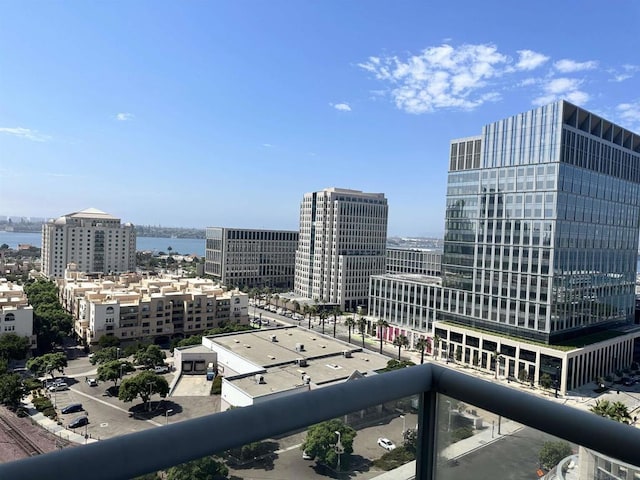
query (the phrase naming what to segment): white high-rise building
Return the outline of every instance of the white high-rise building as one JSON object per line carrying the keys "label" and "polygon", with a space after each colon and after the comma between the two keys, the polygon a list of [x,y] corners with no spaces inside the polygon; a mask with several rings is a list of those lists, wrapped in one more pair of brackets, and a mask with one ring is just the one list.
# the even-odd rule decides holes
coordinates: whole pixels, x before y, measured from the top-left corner
{"label": "white high-rise building", "polygon": [[346,311],[354,311],[359,307],[366,307],[368,300],[369,276],[385,273],[388,208],[387,201],[383,193],[367,193],[355,190],[328,188],[321,191],[304,194],[300,209],[300,228],[295,270],[295,293],[323,304],[334,304]]}
{"label": "white high-rise building", "polygon": [[88,273],[119,273],[135,271],[136,265],[136,236],[134,226],[129,223],[122,224],[120,219],[99,210],[92,208],[65,215],[45,223],[42,230],[42,271],[48,278],[62,278],[68,264],[75,263],[78,270]]}

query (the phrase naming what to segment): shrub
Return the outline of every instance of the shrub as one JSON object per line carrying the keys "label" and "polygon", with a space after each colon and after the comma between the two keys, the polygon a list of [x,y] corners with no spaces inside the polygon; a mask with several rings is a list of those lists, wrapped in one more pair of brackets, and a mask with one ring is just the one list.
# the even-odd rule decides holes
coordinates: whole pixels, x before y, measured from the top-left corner
{"label": "shrub", "polygon": [[37,410],[41,412],[45,410],[47,408],[52,407],[52,403],[51,402],[48,398],[44,397],[40,396],[42,397],[38,397],[34,398],[32,402],[34,406]]}
{"label": "shrub", "polygon": [[218,375],[213,379],[211,387],[211,392],[209,392],[213,395],[217,395],[221,394],[222,384],[222,375]]}
{"label": "shrub", "polygon": [[473,429],[470,427],[463,427],[455,429],[451,433],[451,442],[454,443],[464,439],[467,438],[471,437],[473,434]]}
{"label": "shrub", "polygon": [[40,380],[33,378],[28,378],[23,381],[24,386],[30,391],[38,390],[38,389],[42,388],[42,383]]}
{"label": "shrub", "polygon": [[395,449],[386,453],[381,457],[373,461],[373,465],[377,468],[386,471],[392,470],[399,467],[404,464],[409,462],[415,460],[415,454],[412,453],[404,447],[398,447]]}
{"label": "shrub", "polygon": [[58,419],[57,418],[57,414],[53,406],[48,406],[50,407],[45,408],[42,412],[44,415],[54,420]]}

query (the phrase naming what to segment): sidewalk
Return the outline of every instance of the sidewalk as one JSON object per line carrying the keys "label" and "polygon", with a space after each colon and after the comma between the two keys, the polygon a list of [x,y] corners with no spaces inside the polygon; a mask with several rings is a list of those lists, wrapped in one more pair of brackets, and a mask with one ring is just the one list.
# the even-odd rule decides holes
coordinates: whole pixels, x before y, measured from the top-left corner
{"label": "sidewalk", "polygon": [[85,435],[65,428],[64,426],[60,425],[55,421],[47,417],[42,413],[38,411],[30,401],[25,401],[24,405],[31,419],[45,429],[50,432],[61,438],[77,444],[83,444],[96,442],[98,440],[91,438],[85,438]]}
{"label": "sidewalk", "polygon": [[489,444],[499,440],[520,430],[523,426],[510,420],[503,419],[498,421],[498,424],[493,424],[476,434],[468,438],[459,441],[448,446],[441,452],[441,456],[446,460],[455,459],[479,449]]}

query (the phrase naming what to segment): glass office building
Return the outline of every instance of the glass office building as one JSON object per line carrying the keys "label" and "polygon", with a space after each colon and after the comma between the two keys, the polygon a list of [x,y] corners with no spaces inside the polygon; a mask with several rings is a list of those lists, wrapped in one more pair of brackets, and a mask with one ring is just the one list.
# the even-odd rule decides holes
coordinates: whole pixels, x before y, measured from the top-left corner
{"label": "glass office building", "polygon": [[564,100],[484,126],[481,136],[451,141],[443,264],[443,283],[445,290],[440,319],[549,343],[634,321],[636,267],[640,221],[640,136]]}

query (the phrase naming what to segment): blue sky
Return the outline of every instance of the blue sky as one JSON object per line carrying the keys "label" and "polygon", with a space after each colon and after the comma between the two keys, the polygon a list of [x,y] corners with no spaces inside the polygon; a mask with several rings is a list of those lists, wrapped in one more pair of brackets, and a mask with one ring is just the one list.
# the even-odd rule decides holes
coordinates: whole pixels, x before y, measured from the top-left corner
{"label": "blue sky", "polygon": [[333,186],[387,194],[390,236],[439,236],[443,234],[449,140],[479,134],[483,125],[562,97],[640,133],[640,1],[594,1],[480,2],[368,1],[231,1],[61,1],[0,0],[0,215],[54,217],[93,206],[133,223],[189,227],[222,226],[298,229],[299,204],[304,193]]}

